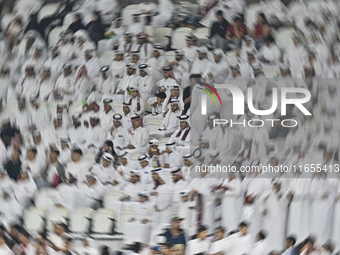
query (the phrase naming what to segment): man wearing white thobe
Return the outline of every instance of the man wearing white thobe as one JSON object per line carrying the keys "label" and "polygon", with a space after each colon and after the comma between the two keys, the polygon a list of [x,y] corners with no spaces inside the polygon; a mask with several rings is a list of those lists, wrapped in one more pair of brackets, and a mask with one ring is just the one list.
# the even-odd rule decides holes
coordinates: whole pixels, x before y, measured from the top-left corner
{"label": "man wearing white thobe", "polygon": [[170,142],[175,142],[175,145],[179,147],[180,146],[189,146],[190,144],[190,130],[191,130],[189,121],[189,117],[185,115],[182,115],[179,119],[180,124],[180,128],[174,132],[169,141]]}
{"label": "man wearing white thobe", "polygon": [[86,138],[87,128],[84,127],[81,122],[81,116],[83,116],[79,113],[75,113],[72,117],[73,125],[67,130],[69,139],[72,144],[77,144],[80,148],[85,149],[86,149]]}
{"label": "man wearing white thobe", "polygon": [[164,56],[164,49],[162,46],[156,45],[155,47],[154,45],[153,55],[148,59],[146,63],[149,67],[150,73],[153,77],[156,82],[157,82],[163,78],[163,68],[167,66],[168,66],[168,61]]}
{"label": "man wearing white thobe", "polygon": [[234,234],[233,234],[227,238],[226,247],[224,251],[229,255],[252,254],[251,253],[251,252],[253,245],[253,238],[248,232],[248,224],[242,221],[239,225],[239,231]]}
{"label": "man wearing white thobe", "polygon": [[200,226],[198,229],[196,239],[194,239],[188,242],[187,245],[185,254],[188,255],[193,255],[201,253],[206,255],[209,250],[210,243],[207,239],[207,235],[208,231],[206,227],[204,226]]}
{"label": "man wearing white thobe", "polygon": [[139,200],[139,192],[143,191],[145,187],[141,182],[140,179],[140,175],[141,175],[140,171],[136,170],[132,170],[130,174],[130,181],[124,186],[122,190],[123,194],[122,195],[121,200],[125,201],[134,202],[138,202]]}
{"label": "man wearing white thobe", "polygon": [[196,58],[192,64],[191,68],[190,73],[198,74],[202,74],[201,75],[205,73],[205,71],[210,69],[213,63],[207,58],[207,54],[208,52],[207,48],[203,46],[203,47],[198,48],[198,58]]}
{"label": "man wearing white thobe", "polygon": [[154,191],[151,194],[155,203],[154,208],[156,214],[155,219],[156,224],[165,223],[170,223],[173,208],[172,206],[173,188],[171,182],[171,178],[170,171],[161,168],[157,168],[152,170],[152,177],[154,181],[155,185]]}
{"label": "man wearing white thobe", "polygon": [[112,126],[112,122],[113,116],[115,113],[113,107],[113,99],[107,98],[106,97],[103,101],[104,105],[104,111],[99,114],[100,121],[101,125],[105,130],[107,132],[109,131]]}
{"label": "man wearing white thobe", "polygon": [[159,129],[159,131],[150,132],[150,136],[155,138],[159,140],[161,140],[165,137],[169,137],[170,136],[177,130],[179,126],[179,122],[178,117],[180,117],[182,111],[180,106],[180,102],[178,100],[174,100],[170,102],[170,104],[171,108],[166,115]]}
{"label": "man wearing white thobe", "polygon": [[273,190],[266,199],[265,204],[265,209],[263,221],[263,229],[267,230],[268,236],[268,243],[271,250],[277,249],[280,250],[284,249],[285,234],[287,217],[288,205],[288,200],[284,193],[281,189],[281,184],[276,181],[273,185]]}
{"label": "man wearing white thobe", "polygon": [[178,168],[182,166],[182,161],[180,153],[176,150],[176,147],[175,142],[168,142],[167,144],[166,142],[166,147],[165,151],[161,152],[160,159],[159,159],[161,163],[162,167],[167,168],[172,168],[170,169],[177,168]]}
{"label": "man wearing white thobe", "polygon": [[103,144],[106,138],[108,133],[100,124],[100,120],[98,116],[96,115],[92,115],[90,118],[90,126],[88,129],[86,137],[86,142],[88,149],[92,150],[93,151],[101,147]]}
{"label": "man wearing white thobe", "polygon": [[156,89],[154,79],[150,74],[149,76],[150,69],[149,69],[147,64],[141,64],[143,65],[139,65],[139,76],[136,77],[136,79],[135,83],[137,88],[138,88],[140,95],[140,96],[144,102],[147,102],[147,100],[155,95]]}
{"label": "man wearing white thobe", "polygon": [[154,218],[155,213],[154,210],[153,205],[149,200],[149,194],[145,191],[140,191],[138,194],[139,198],[139,202],[135,204],[132,217],[125,225],[125,231],[127,239],[126,242],[130,243],[133,242],[140,242],[146,244],[150,236],[151,228]]}
{"label": "man wearing white thobe", "polygon": [[71,159],[72,161],[66,165],[66,176],[69,176],[69,172],[70,173],[76,172],[78,176],[77,180],[78,178],[79,183],[84,183],[82,182],[86,181],[86,175],[90,173],[89,172],[90,167],[88,163],[81,158],[83,153],[81,149],[77,147],[73,147],[71,150]]}
{"label": "man wearing white thobe", "polygon": [[136,116],[131,118],[131,120],[133,127],[129,129],[128,134],[127,150],[131,155],[140,154],[146,153],[149,140],[149,135],[147,129],[142,127],[141,124],[141,120],[140,116]]}

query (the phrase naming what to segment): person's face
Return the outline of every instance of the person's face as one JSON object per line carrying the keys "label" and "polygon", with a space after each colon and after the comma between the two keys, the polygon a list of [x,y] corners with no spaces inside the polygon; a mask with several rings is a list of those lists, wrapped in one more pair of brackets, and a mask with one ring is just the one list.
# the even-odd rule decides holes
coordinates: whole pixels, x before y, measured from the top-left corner
{"label": "person's face", "polygon": [[90,123],[91,127],[94,127],[99,124],[99,121],[97,120],[92,119],[91,121],[90,119]]}
{"label": "person's face", "polygon": [[130,112],[130,108],[127,106],[123,106],[123,111],[125,114],[129,114]]}
{"label": "person's face", "polygon": [[130,179],[131,184],[132,183],[136,183],[139,179],[139,177],[137,175],[133,174],[131,174]]}
{"label": "person's face", "polygon": [[97,14],[93,14],[92,17],[92,21],[95,21],[99,19],[97,18],[99,18]]}
{"label": "person's face", "polygon": [[216,18],[217,22],[222,23],[223,19],[223,16],[219,15],[216,15]]}
{"label": "person's face", "polygon": [[175,60],[178,62],[182,60],[183,59],[183,55],[178,54],[175,56]]}
{"label": "person's face", "polygon": [[166,80],[167,79],[171,76],[166,72],[163,72],[163,76]]}
{"label": "person's face", "polygon": [[134,127],[137,128],[141,126],[141,119],[136,119],[134,123]]}
{"label": "person's face", "polygon": [[269,160],[269,164],[272,166],[276,166],[277,164],[277,159],[276,158],[272,158]]}
{"label": "person's face", "polygon": [[217,63],[220,61],[221,57],[220,55],[214,55],[214,61]]}
{"label": "person's face", "polygon": [[90,185],[93,185],[96,181],[96,179],[92,177],[88,177],[87,179],[87,183]]}
{"label": "person's face", "polygon": [[79,19],[78,15],[73,15],[73,21],[74,23],[78,21]]}
{"label": "person's face", "polygon": [[181,224],[181,221],[179,220],[175,220],[177,221],[172,221],[172,227],[176,229],[179,229]]}
{"label": "person's face", "polygon": [[171,104],[171,110],[172,112],[176,112],[179,108],[177,104]]}
{"label": "person's face", "polygon": [[183,129],[187,128],[189,125],[188,123],[184,121],[180,121],[180,128]]}
{"label": "person's face", "polygon": [[181,199],[182,202],[184,203],[188,201],[188,196],[182,196]]}
{"label": "person's face", "polygon": [[159,54],[158,50],[154,50],[154,56],[157,58],[161,57],[160,56],[160,52]]}
{"label": "person's face", "polygon": [[104,106],[104,110],[107,112],[109,112],[112,108],[110,105],[106,104]]}
{"label": "person's face", "polygon": [[113,123],[114,127],[117,128],[120,126],[121,126],[121,122],[116,120],[114,120]]}
{"label": "person's face", "polygon": [[139,196],[139,202],[143,203],[147,201],[147,198],[143,196]]}
{"label": "person's face", "polygon": [[245,226],[241,227],[239,231],[240,231],[241,235],[246,235],[248,231],[248,226]]}
{"label": "person's face", "polygon": [[5,242],[3,238],[1,234],[0,239],[0,246],[4,245],[5,243]]}
{"label": "person's face", "polygon": [[133,21],[134,19],[134,23],[138,23],[140,20],[138,16],[137,16],[135,17],[134,17]]}
{"label": "person's face", "polygon": [[264,21],[264,19],[259,15],[257,15],[257,19],[258,23],[262,24]]}
{"label": "person's face", "polygon": [[262,70],[254,70],[253,72],[255,77],[261,75],[262,74]]}
{"label": "person's face", "polygon": [[206,53],[203,53],[199,52],[198,55],[199,60],[201,60],[205,58],[206,58]]}
{"label": "person's face", "polygon": [[31,160],[35,159],[35,154],[32,150],[28,150],[27,153],[27,157],[30,161]]}
{"label": "person's face", "polygon": [[39,58],[41,55],[42,51],[40,49],[36,49],[33,56],[35,58]]}
{"label": "person's face", "polygon": [[180,93],[179,89],[171,89],[171,93],[172,97],[178,97],[179,95],[179,91]]}
{"label": "person's face", "polygon": [[104,151],[108,151],[112,149],[109,147],[110,146],[105,143],[103,147]]}
{"label": "person's face", "polygon": [[237,69],[233,69],[232,72],[232,77],[234,78],[238,76],[239,75],[239,71]]}
{"label": "person's face", "polygon": [[135,90],[131,91],[131,95],[134,99],[135,98],[139,95],[139,92]]}
{"label": "person's face", "polygon": [[50,152],[49,157],[52,162],[55,162],[56,161],[58,156],[57,153],[53,152]]}
{"label": "person's face", "polygon": [[184,159],[184,161],[183,161],[185,166],[187,166],[187,167],[191,165],[191,163],[189,159]]}
{"label": "person's face", "polygon": [[132,37],[130,36],[126,36],[125,39],[126,44],[127,43],[131,43],[132,39]]}
{"label": "person's face", "polygon": [[78,162],[80,160],[81,156],[80,154],[73,151],[71,153],[71,160],[74,162]]}
{"label": "person's face", "polygon": [[158,181],[159,179],[159,177],[157,173],[152,173],[152,177],[154,181]]}
{"label": "person's face", "polygon": [[128,68],[127,69],[127,74],[130,76],[134,74],[135,73],[135,69],[134,69],[130,67]]}
{"label": "person's face", "polygon": [[160,103],[164,102],[165,99],[163,98],[157,97],[157,102]]}
{"label": "person's face", "polygon": [[194,41],[192,40],[186,40],[188,46],[193,46],[194,45]]}
{"label": "person's face", "polygon": [[117,54],[115,58],[116,61],[122,61],[123,59],[123,54]]}
{"label": "person's face", "polygon": [[223,239],[224,235],[223,231],[221,229],[217,229],[216,231],[215,229],[215,238],[218,240]]}
{"label": "person's face", "polygon": [[268,40],[264,41],[264,42],[267,47],[270,46],[271,42]]}
{"label": "person's face", "polygon": [[132,62],[135,63],[139,61],[139,56],[136,54],[132,54]]}
{"label": "person's face", "polygon": [[116,27],[114,28],[119,28],[121,26],[121,22],[122,21],[118,20],[116,21],[114,26]]}
{"label": "person's face", "polygon": [[107,74],[108,73],[104,72],[102,73],[101,74],[102,77],[105,81],[107,78]]}
{"label": "person's face", "polygon": [[140,70],[139,73],[141,77],[145,77],[147,74],[144,70]]}
{"label": "person's face", "polygon": [[142,161],[141,160],[140,165],[143,169],[144,168],[148,165],[148,161],[144,161],[146,160]]}
{"label": "person's face", "polygon": [[66,38],[62,38],[64,39],[61,39],[62,44],[64,44],[64,45],[68,43],[70,41]]}
{"label": "person's face", "polygon": [[174,248],[176,247],[171,247],[170,250],[170,254],[173,255],[181,255],[182,254],[180,249]]}
{"label": "person's face", "polygon": [[173,174],[172,175],[172,179],[174,183],[176,183],[181,179],[180,176]]}
{"label": "person's face", "polygon": [[71,69],[69,68],[65,69],[64,68],[63,74],[64,72],[64,76],[67,76],[71,74]]}
{"label": "person's face", "polygon": [[203,231],[198,234],[198,236],[201,240],[205,240],[207,236],[207,230]]}
{"label": "person's face", "polygon": [[102,164],[104,167],[108,167],[109,166],[111,162],[103,158],[102,160]]}
{"label": "person's face", "polygon": [[121,158],[120,161],[123,165],[126,165],[127,163],[127,159],[125,158]]}

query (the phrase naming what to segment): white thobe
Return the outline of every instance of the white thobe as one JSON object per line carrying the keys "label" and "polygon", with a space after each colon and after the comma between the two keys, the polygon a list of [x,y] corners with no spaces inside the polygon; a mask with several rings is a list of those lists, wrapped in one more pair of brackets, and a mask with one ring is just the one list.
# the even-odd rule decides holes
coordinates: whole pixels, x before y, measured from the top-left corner
{"label": "white thobe", "polygon": [[134,183],[130,182],[124,186],[122,190],[125,196],[126,194],[129,198],[129,201],[132,202],[137,202],[139,201],[139,197],[138,193],[143,190],[144,190],[145,186],[140,182]]}
{"label": "white thobe", "polygon": [[31,199],[33,199],[36,191],[37,191],[37,187],[35,183],[32,179],[28,179],[28,180],[21,181],[23,180],[18,181],[15,187],[15,195],[19,203],[24,207],[26,207],[31,204]]}
{"label": "white thobe", "polygon": [[42,82],[40,84],[39,94],[39,98],[41,102],[46,101],[47,101],[54,89],[55,84],[55,80],[51,79],[53,78],[50,78],[46,79]]}
{"label": "white thobe", "polygon": [[[153,203],[147,201],[142,203],[140,202],[135,204],[133,208],[134,212],[132,218],[135,219],[131,222],[129,222],[125,223],[125,230],[126,238],[128,239],[124,240],[129,243],[134,242],[136,242],[147,243],[147,242],[149,238],[151,229],[151,225],[154,219],[154,212]],[[144,224],[140,222],[145,219],[149,221]]]}
{"label": "white thobe", "polygon": [[181,129],[176,130],[172,136],[171,137],[169,141],[170,142],[175,142],[176,146],[189,146],[190,144],[190,133],[191,131],[189,129],[188,135],[184,138],[185,135],[187,131],[190,127],[187,127],[187,128],[183,130]]}
{"label": "white thobe", "polygon": [[[133,49],[135,45],[136,44],[132,41],[129,43],[123,42],[125,43],[120,44],[118,49],[119,51],[123,51],[125,54],[126,55],[130,53],[132,50],[133,52]],[[122,62],[124,61],[119,61]],[[130,30],[129,32],[131,32]],[[124,66],[125,68],[125,65]]]}
{"label": "white thobe", "polygon": [[145,103],[151,97],[153,97],[156,91],[156,89],[154,79],[152,76],[148,75],[147,75],[144,77],[138,76],[136,79],[136,84],[139,89],[139,92],[142,99]]}
{"label": "white thobe", "polygon": [[287,217],[288,201],[284,193],[281,193],[281,198],[279,198],[279,194],[272,192],[267,198],[265,202],[265,206],[267,213],[263,219],[263,228],[267,231],[268,235],[268,243],[271,250],[277,249],[280,250],[284,249],[285,235]]}
{"label": "white thobe", "polygon": [[146,167],[142,168],[142,167],[138,169],[140,173],[140,176],[142,184],[146,187],[149,187],[147,188],[148,190],[152,189],[152,182],[153,184],[152,174],[151,172],[153,169],[149,163]]}
{"label": "white thobe", "polygon": [[[138,98],[138,96],[134,98],[131,97],[130,99],[131,103],[131,108],[129,109],[133,109],[132,110],[135,115],[143,116],[144,114],[144,103],[143,99],[139,96]],[[139,102],[139,108],[138,105],[138,100]]]}
{"label": "white thobe", "polygon": [[99,200],[101,200],[104,194],[107,190],[105,186],[103,185],[97,180],[90,188],[87,183],[84,183],[80,185],[80,189],[82,190],[83,194],[84,204],[85,202],[86,207],[91,207],[95,205],[98,201]]}
{"label": "white thobe", "polygon": [[13,255],[13,253],[11,249],[5,244],[1,245],[0,246],[0,254],[5,255]]}
{"label": "white thobe", "polygon": [[293,193],[294,195],[293,199],[290,204],[289,211],[289,216],[287,226],[287,235],[294,235],[298,238],[297,240],[298,242],[303,240],[309,235],[310,215],[310,203],[309,199],[310,179],[300,178],[294,178],[291,182],[287,193]]}
{"label": "white thobe", "polygon": [[268,46],[264,45],[259,49],[259,51],[258,55],[260,60],[263,58],[270,62],[268,63],[263,63],[263,65],[276,65],[280,63],[281,53],[280,49],[273,43],[272,44]]}
{"label": "white thobe", "polygon": [[36,80],[36,77],[34,76],[32,77],[24,77],[21,79],[19,81],[16,86],[15,91],[17,94],[26,96],[25,97],[25,98],[30,99],[30,98],[38,95],[39,90],[39,86]]}
{"label": "white thobe", "polygon": [[38,130],[44,130],[51,122],[51,116],[49,110],[45,105],[41,105],[38,109],[32,108],[31,111],[32,120]]}
{"label": "white thobe", "polygon": [[131,128],[128,132],[128,143],[134,146],[136,148],[131,150],[129,148],[128,151],[131,154],[141,154],[146,152],[148,145],[147,147],[149,140],[149,136],[148,132],[146,128],[138,127],[137,129]]}
{"label": "white thobe", "polygon": [[65,62],[61,56],[59,55],[53,58],[51,57],[48,59],[47,59],[44,65],[45,67],[49,67],[51,71],[51,78],[54,80],[56,80],[60,75],[62,71],[63,66]]}
{"label": "white thobe", "polygon": [[169,164],[169,167],[172,168],[177,168],[182,166],[182,161],[181,154],[177,151],[176,150],[170,153],[164,153],[164,154],[160,156],[160,161],[162,162],[162,166],[164,164]]}
{"label": "white thobe", "polygon": [[212,64],[212,63],[209,59],[205,58],[201,60],[197,58],[196,58],[193,63],[191,67],[190,73],[201,74],[201,73],[204,74],[206,70],[209,70],[211,68]]}
{"label": "white thobe", "polygon": [[87,145],[89,145],[93,144],[96,148],[100,148],[104,143],[105,140],[107,136],[107,131],[99,124],[95,126],[88,129],[87,134],[86,141]]}
{"label": "white thobe", "polygon": [[114,178],[116,170],[114,169],[112,165],[110,165],[107,167],[105,167],[101,164],[95,164],[91,169],[91,171],[98,179],[102,184],[106,184],[108,182],[112,181]]}
{"label": "white thobe", "polygon": [[189,183],[186,181],[182,179],[181,179],[177,182],[173,183],[173,199],[173,203],[175,207],[174,209],[177,209],[181,202],[181,197],[180,192],[184,191],[185,190],[189,187]]}
{"label": "white thobe", "polygon": [[11,197],[7,199],[6,200],[2,198],[0,200],[1,204],[0,213],[1,211],[0,218],[0,222],[4,225],[6,229],[10,229],[10,226],[14,224],[19,224],[19,219],[22,215],[22,208],[18,201],[15,198]]}
{"label": "white thobe", "polygon": [[166,89],[165,92],[166,94],[170,94],[168,92],[170,91],[170,87],[173,85],[177,84],[177,81],[176,80],[169,77],[169,78],[166,79],[164,78],[157,82],[156,86],[158,86],[162,88],[162,89]]}
{"label": "white thobe", "polygon": [[236,178],[232,180],[227,179],[223,182],[222,186],[228,188],[223,195],[222,208],[223,206],[222,223],[222,224],[227,231],[229,231],[237,229],[237,227],[241,219],[242,208],[243,204],[243,199],[240,179]]}
{"label": "white thobe", "polygon": [[99,114],[100,121],[101,125],[105,130],[107,132],[109,132],[111,127],[112,127],[113,119],[113,115],[116,113],[112,110],[110,110],[107,114],[104,109],[104,111]]}
{"label": "white thobe", "polygon": [[128,31],[133,34],[136,35],[142,32],[144,32],[144,27],[145,27],[143,23],[141,22],[138,22],[134,23],[128,26],[127,32]]}
{"label": "white thobe", "polygon": [[188,255],[194,255],[200,253],[207,254],[207,253],[209,249],[210,243],[207,239],[203,240],[199,239],[195,239],[190,241],[187,243],[187,246],[185,254]]}
{"label": "white thobe", "polygon": [[60,43],[58,44],[61,57],[65,60],[63,61],[69,61],[71,59],[72,51],[74,46],[72,42],[71,43],[70,41],[65,44]]}
{"label": "white thobe", "polygon": [[76,128],[73,126],[72,126],[67,130],[68,134],[68,136],[72,144],[76,144],[83,149],[85,149],[86,145],[86,134],[88,131],[88,129],[81,125]]}
{"label": "white thobe", "polygon": [[90,167],[87,162],[81,160],[77,162],[73,162],[73,161],[67,164],[66,167],[65,172],[66,170],[66,176],[68,176],[74,172],[75,172],[78,174],[78,178],[77,179],[79,183],[86,181],[86,175],[90,173],[89,168],[90,170]]}
{"label": "white thobe", "polygon": [[153,53],[153,45],[151,43],[148,43],[144,44],[138,44],[134,46],[133,51],[138,51],[140,56],[139,61],[143,63],[143,62],[146,63],[149,59]]}
{"label": "white thobe", "polygon": [[189,62],[190,60],[190,63],[193,63],[196,58],[197,58],[198,54],[197,52],[198,48],[197,46],[192,46],[188,47],[188,46],[181,49],[184,51],[185,57]]}
{"label": "white thobe", "polygon": [[124,125],[124,126],[127,130],[131,128],[132,128],[131,116],[132,118],[133,116],[134,118],[135,114],[131,112],[126,115],[124,113],[122,116],[122,122]]}
{"label": "white thobe", "polygon": [[[114,129],[111,135],[111,139],[114,145],[114,147],[120,147],[122,150],[125,147],[128,134],[126,128],[119,126],[119,127]],[[115,151],[118,151],[116,150],[118,149],[114,148]]]}
{"label": "white thobe", "polygon": [[253,245],[253,240],[252,236],[249,234],[244,235],[246,236],[240,236],[242,235],[238,232],[232,235],[227,238],[226,247],[225,251],[226,251],[228,255],[234,255],[247,254],[251,254],[251,252]]}
{"label": "white thobe", "polygon": [[170,0],[159,0],[158,3],[158,15],[153,18],[153,22],[152,24],[155,29],[160,27],[164,27],[171,19],[172,18],[172,14],[175,8],[173,2]]}
{"label": "white thobe", "polygon": [[154,80],[155,81],[157,82],[162,79],[163,75],[163,68],[167,66],[168,64],[168,60],[163,56],[157,57],[159,58],[152,57],[148,60],[147,60],[146,64],[148,65],[149,69],[149,73],[153,76]]}
{"label": "white thobe", "polygon": [[229,73],[229,69],[230,67],[228,62],[225,58],[225,60],[221,60],[218,62],[213,61],[211,65],[207,67],[206,71],[202,72],[207,76],[210,72],[213,76],[212,78],[207,78],[207,81],[211,81],[214,83],[218,84],[222,84],[224,80],[228,77]]}
{"label": "white thobe", "polygon": [[166,137],[170,136],[178,129],[179,125],[178,117],[181,116],[181,111],[179,110],[175,112],[171,111],[169,111],[166,115],[160,127],[160,129],[167,129],[164,131],[155,131],[150,133],[150,137],[154,137],[159,140],[163,139],[166,135]]}
{"label": "white thobe", "polygon": [[87,73],[90,79],[92,79],[96,77],[98,77],[100,71],[101,65],[98,58],[97,57],[93,57],[85,63],[85,68],[86,66]]}
{"label": "white thobe", "polygon": [[[310,234],[313,234],[317,239],[317,244],[321,245],[331,238],[332,233],[334,210],[335,186],[332,179],[320,178],[314,177],[311,183],[310,189],[311,203]],[[322,198],[326,195],[327,197]]]}
{"label": "white thobe", "polygon": [[116,0],[101,0],[97,1],[97,12],[98,10],[101,14],[101,16],[103,23],[109,23],[115,18],[116,10],[117,9],[119,8],[119,2]]}
{"label": "white thobe", "polygon": [[54,125],[49,125],[51,126],[47,127],[42,135],[42,138],[44,142],[46,147],[47,147],[51,144],[54,144],[59,145],[60,143],[60,138],[63,138],[67,137],[67,130],[63,127],[62,126],[55,129]]}
{"label": "white thobe", "polygon": [[271,250],[270,251],[268,245],[267,240],[261,240],[255,243],[253,248],[250,254],[251,255],[261,255],[268,254]]}
{"label": "white thobe", "polygon": [[164,185],[159,185],[155,190],[157,193],[155,200],[155,204],[159,210],[160,211],[156,212],[155,218],[156,224],[165,223],[170,223],[172,212],[172,200],[173,194],[172,185],[170,184],[162,184]]}
{"label": "white thobe", "polygon": [[29,129],[32,125],[33,124],[32,117],[29,111],[24,109],[24,110],[18,112],[15,119],[15,123],[16,127],[20,130],[20,132],[24,134],[29,132]]}
{"label": "white thobe", "polygon": [[[136,82],[136,76],[134,75],[128,76],[130,75],[126,75],[126,76],[122,78],[118,85],[115,96],[115,103],[121,103],[125,101],[130,97],[127,93],[127,92],[128,87],[134,87]],[[124,94],[119,94],[117,93],[121,90],[125,91],[124,92]]]}

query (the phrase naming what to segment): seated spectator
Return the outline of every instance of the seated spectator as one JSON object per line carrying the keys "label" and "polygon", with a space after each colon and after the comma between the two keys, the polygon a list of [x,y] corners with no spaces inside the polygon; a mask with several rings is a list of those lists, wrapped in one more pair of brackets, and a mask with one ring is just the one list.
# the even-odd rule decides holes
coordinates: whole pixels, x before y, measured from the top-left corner
{"label": "seated spectator", "polygon": [[165,231],[162,235],[166,237],[166,242],[169,243],[173,244],[171,245],[181,244],[185,246],[186,244],[186,240],[184,231],[181,228],[181,221],[184,220],[176,216],[172,218],[171,223],[171,228]]}
{"label": "seated spectator", "polygon": [[264,43],[263,39],[269,35],[271,30],[270,29],[270,25],[265,16],[262,12],[259,12],[257,15],[257,22],[252,32],[252,36],[254,37],[255,41],[255,45],[256,49],[259,49]]}
{"label": "seated spectator", "polygon": [[20,147],[12,150],[11,158],[5,163],[4,167],[7,171],[8,176],[15,181],[17,181],[20,174],[22,163],[20,159],[21,151]]}
{"label": "seated spectator", "polygon": [[233,22],[228,25],[227,31],[225,36],[228,42],[227,50],[231,50],[235,48],[240,48],[242,41],[242,40],[247,33],[247,30],[245,25],[243,22],[242,18],[238,17],[240,16],[236,16],[233,18]]}

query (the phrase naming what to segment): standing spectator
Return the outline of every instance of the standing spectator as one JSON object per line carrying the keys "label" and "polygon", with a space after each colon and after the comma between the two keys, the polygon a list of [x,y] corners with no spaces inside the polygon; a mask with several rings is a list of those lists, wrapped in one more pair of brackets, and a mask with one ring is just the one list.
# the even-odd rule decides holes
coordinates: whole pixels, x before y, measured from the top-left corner
{"label": "standing spectator", "polygon": [[89,34],[91,39],[97,44],[100,40],[104,39],[104,37],[105,29],[100,16],[99,12],[94,11],[92,15],[92,19],[85,27]]}
{"label": "standing spectator", "polygon": [[219,48],[225,51],[227,46],[227,42],[228,42],[225,37],[227,30],[227,29],[229,25],[228,21],[224,18],[223,14],[224,13],[220,10],[216,12],[216,22],[214,22],[211,28],[210,37],[213,48],[217,49]]}
{"label": "standing spectator", "polygon": [[7,171],[9,177],[16,181],[20,175],[21,167],[22,163],[20,159],[21,151],[18,147],[17,149],[13,149],[11,157],[7,162],[4,167]]}

